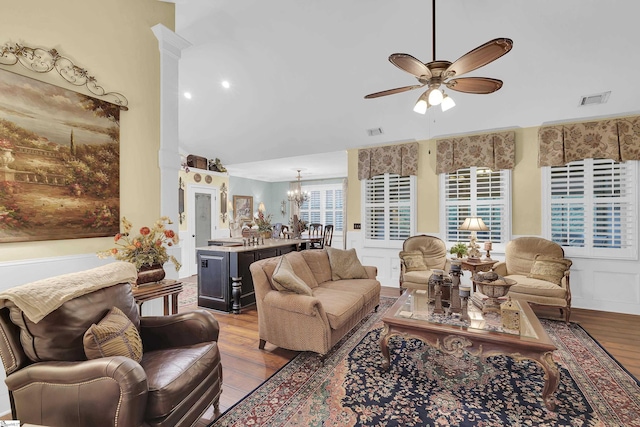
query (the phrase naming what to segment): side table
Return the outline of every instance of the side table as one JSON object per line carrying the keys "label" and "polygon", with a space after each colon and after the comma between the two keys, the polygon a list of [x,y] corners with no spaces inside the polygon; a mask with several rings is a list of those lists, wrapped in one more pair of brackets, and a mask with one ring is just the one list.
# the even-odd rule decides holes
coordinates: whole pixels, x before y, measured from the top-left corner
{"label": "side table", "polygon": [[476,289],[475,277],[478,272],[485,272],[490,270],[492,266],[498,262],[497,260],[487,260],[463,258],[461,261],[461,265],[462,269],[470,271],[472,276],[473,288],[474,293]]}
{"label": "side table", "polygon": [[[135,301],[139,308],[139,313],[142,313],[142,306],[144,302],[158,298],[163,297],[164,301],[164,315],[176,314],[178,310],[178,295],[183,289],[182,281],[167,279],[160,281],[141,285],[138,287],[132,286],[132,292]],[[171,297],[171,311],[169,305],[169,297]]]}

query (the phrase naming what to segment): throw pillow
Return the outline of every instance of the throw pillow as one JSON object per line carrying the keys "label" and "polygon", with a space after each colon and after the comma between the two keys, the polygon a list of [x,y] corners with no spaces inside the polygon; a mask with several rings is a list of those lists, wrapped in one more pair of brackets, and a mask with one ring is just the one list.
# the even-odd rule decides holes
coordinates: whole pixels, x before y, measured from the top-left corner
{"label": "throw pillow", "polygon": [[406,268],[406,272],[417,271],[427,271],[428,268],[424,260],[423,252],[419,251],[401,251],[399,255],[402,259]]}
{"label": "throw pillow", "polygon": [[368,276],[364,268],[357,257],[355,249],[343,250],[328,247],[326,248],[331,268],[332,276],[332,280],[349,279],[367,279]]}
{"label": "throw pillow", "polygon": [[299,294],[313,296],[312,290],[300,277],[295,274],[291,265],[286,257],[282,256],[272,276],[272,281],[277,290],[282,291],[290,291]]}
{"label": "throw pillow", "polygon": [[532,278],[549,281],[558,285],[561,285],[561,281],[565,271],[569,269],[572,264],[572,261],[567,259],[550,257],[541,254],[537,254],[530,271],[527,277]]}
{"label": "throw pillow", "polygon": [[143,347],[142,346],[142,341],[137,329],[128,317],[117,307],[113,307],[101,321],[92,325],[85,333],[83,339],[84,350],[88,359],[95,359],[103,357],[116,356],[126,356],[138,362],[142,360]]}

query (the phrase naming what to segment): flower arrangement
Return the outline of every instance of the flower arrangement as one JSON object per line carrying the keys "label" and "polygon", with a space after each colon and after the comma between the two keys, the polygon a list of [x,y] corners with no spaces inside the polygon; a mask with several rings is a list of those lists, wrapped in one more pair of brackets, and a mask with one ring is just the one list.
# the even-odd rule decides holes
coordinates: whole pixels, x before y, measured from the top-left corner
{"label": "flower arrangement", "polygon": [[178,243],[179,239],[177,234],[172,230],[166,228],[165,224],[172,224],[171,220],[167,217],[162,217],[154,223],[153,228],[145,227],[140,228],[139,234],[135,236],[131,236],[132,223],[123,216],[122,221],[123,233],[119,233],[115,235],[114,240],[117,247],[104,251],[98,252],[98,257],[105,258],[112,256],[118,260],[130,262],[135,265],[138,271],[143,267],[158,264],[162,265],[168,261],[173,263],[177,272],[181,266],[179,261],[173,256],[168,255],[166,247]]}
{"label": "flower arrangement", "polygon": [[266,217],[263,212],[259,211],[255,219],[255,223],[257,226],[259,231],[262,232],[272,231],[272,226],[270,220],[271,222],[272,215],[267,213]]}

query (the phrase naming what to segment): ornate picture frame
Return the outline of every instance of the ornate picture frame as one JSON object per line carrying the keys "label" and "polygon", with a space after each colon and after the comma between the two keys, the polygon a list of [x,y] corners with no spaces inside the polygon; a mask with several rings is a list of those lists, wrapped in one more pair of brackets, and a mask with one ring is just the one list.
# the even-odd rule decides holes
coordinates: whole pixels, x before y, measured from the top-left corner
{"label": "ornate picture frame", "polygon": [[244,222],[251,222],[253,218],[253,197],[251,196],[234,195],[233,198],[234,218]]}

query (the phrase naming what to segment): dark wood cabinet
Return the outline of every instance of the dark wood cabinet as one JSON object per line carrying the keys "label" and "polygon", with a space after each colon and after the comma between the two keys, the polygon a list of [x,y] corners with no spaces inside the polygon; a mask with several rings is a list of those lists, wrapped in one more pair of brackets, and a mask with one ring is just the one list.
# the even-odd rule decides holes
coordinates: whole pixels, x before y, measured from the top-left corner
{"label": "dark wood cabinet", "polygon": [[273,242],[269,244],[252,247],[236,246],[237,247],[213,246],[197,249],[198,271],[198,306],[229,312],[239,312],[240,307],[255,304],[255,294],[249,266],[254,262],[263,259],[279,256],[299,249],[305,242],[287,242],[283,240]]}

